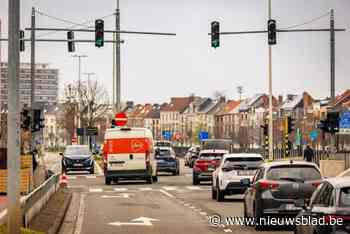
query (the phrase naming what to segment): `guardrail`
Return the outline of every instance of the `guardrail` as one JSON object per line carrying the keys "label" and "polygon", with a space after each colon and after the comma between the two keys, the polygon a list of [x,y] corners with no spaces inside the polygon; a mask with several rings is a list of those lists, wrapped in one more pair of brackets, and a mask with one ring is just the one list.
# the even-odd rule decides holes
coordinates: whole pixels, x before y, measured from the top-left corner
{"label": "guardrail", "polygon": [[[49,178],[45,182],[30,193],[28,195],[21,197],[21,203],[23,219],[23,223],[24,227],[28,227],[29,222],[34,218],[36,214],[38,214],[41,210],[46,204],[53,194],[57,191],[59,187],[59,183],[60,173],[58,173]],[[7,210],[3,210],[0,214],[0,224],[5,224],[7,221]]]}

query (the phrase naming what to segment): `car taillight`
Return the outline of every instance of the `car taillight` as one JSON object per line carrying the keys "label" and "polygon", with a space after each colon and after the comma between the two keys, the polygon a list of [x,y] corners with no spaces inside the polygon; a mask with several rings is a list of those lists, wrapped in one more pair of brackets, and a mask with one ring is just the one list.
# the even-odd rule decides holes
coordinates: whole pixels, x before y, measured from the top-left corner
{"label": "car taillight", "polygon": [[320,182],[316,182],[312,183],[312,186],[316,188],[320,185]]}
{"label": "car taillight", "polygon": [[267,180],[260,180],[258,184],[259,184],[259,188],[261,188],[263,190],[277,190],[279,188],[279,184],[278,183]]}

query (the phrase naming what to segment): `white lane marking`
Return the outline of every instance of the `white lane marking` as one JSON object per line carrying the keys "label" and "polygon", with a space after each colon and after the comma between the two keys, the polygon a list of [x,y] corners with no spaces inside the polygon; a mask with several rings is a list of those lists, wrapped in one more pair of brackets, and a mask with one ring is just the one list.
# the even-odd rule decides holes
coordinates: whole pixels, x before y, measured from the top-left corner
{"label": "white lane marking", "polygon": [[114,188],[115,193],[116,192],[126,191],[129,189],[125,188]]}
{"label": "white lane marking", "polygon": [[132,195],[127,193],[126,193],[122,193],[118,195],[102,195],[101,198],[128,198]]}
{"label": "white lane marking", "polygon": [[96,179],[96,176],[94,175],[87,175],[86,178],[89,179]]}
{"label": "white lane marking", "polygon": [[167,191],[173,191],[177,189],[177,187],[175,186],[165,186],[161,188]]}
{"label": "white lane marking", "polygon": [[70,188],[74,188],[72,189],[77,188],[84,188],[87,186],[83,185],[69,185],[66,187]]}
{"label": "white lane marking", "polygon": [[94,193],[98,193],[103,191],[102,188],[91,188],[90,187],[89,192]]}
{"label": "white lane marking", "polygon": [[196,209],[196,207],[192,206],[188,207],[191,209]]}
{"label": "white lane marking", "polygon": [[185,174],[186,177],[192,177],[192,174]]}
{"label": "white lane marking", "polygon": [[200,212],[200,215],[206,216],[208,214],[205,212]]}
{"label": "white lane marking", "polygon": [[98,163],[96,162],[95,161],[95,166],[97,173],[97,175],[103,175],[104,174],[102,169]]}
{"label": "white lane marking", "polygon": [[83,223],[84,214],[85,210],[85,194],[81,194],[78,215],[76,223],[76,228],[74,234],[80,234],[82,229]]}
{"label": "white lane marking", "polygon": [[151,191],[153,189],[151,188],[140,188],[139,191]]}
{"label": "white lane marking", "polygon": [[68,181],[69,180],[73,180],[77,179],[77,176],[67,176]]}
{"label": "white lane marking", "polygon": [[192,190],[200,190],[202,189],[198,186],[186,186],[187,189]]}
{"label": "white lane marking", "polygon": [[108,225],[117,226],[153,226],[152,220],[153,221],[159,221],[161,220],[145,217],[140,217],[138,218],[132,219],[131,222],[121,222],[117,221],[117,222],[108,223]]}
{"label": "white lane marking", "polygon": [[233,231],[230,229],[224,229],[225,234],[226,233],[231,232]]}
{"label": "white lane marking", "polygon": [[191,206],[191,204],[186,203],[182,205],[189,207],[187,206]]}
{"label": "white lane marking", "polygon": [[175,197],[171,194],[164,190],[160,189],[159,191],[165,195],[169,197],[173,198]]}

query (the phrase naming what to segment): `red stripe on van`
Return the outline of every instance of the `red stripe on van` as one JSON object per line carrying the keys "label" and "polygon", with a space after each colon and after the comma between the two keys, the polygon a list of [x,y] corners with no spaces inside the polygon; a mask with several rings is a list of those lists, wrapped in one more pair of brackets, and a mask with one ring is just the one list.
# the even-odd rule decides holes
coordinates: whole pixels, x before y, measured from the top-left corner
{"label": "red stripe on van", "polygon": [[119,154],[138,153],[143,153],[150,152],[152,151],[151,147],[153,146],[148,138],[119,138],[117,139],[107,139],[104,146],[105,151],[104,153],[105,155],[112,154]]}

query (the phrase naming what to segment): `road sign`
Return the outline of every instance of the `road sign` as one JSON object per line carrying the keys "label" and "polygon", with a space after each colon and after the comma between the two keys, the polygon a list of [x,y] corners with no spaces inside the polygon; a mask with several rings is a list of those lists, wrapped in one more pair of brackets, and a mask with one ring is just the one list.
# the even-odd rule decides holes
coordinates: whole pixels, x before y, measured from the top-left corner
{"label": "road sign", "polygon": [[176,133],[174,137],[175,137],[175,140],[180,140],[182,137],[181,133]]}
{"label": "road sign", "polygon": [[310,141],[315,141],[316,140],[318,136],[318,132],[315,130],[311,131],[309,134],[309,138],[312,140]]}
{"label": "road sign", "polygon": [[94,136],[98,135],[98,128],[96,127],[90,127],[86,128],[86,135],[89,136]]}
{"label": "road sign", "polygon": [[346,111],[340,114],[339,127],[339,133],[342,134],[350,134],[350,111]]}
{"label": "road sign", "polygon": [[172,134],[172,132],[170,131],[163,131],[162,134],[164,139],[167,140],[171,140]]}
{"label": "road sign", "polygon": [[198,137],[200,140],[201,141],[209,138],[209,133],[205,131],[200,131],[199,135],[198,136]]}
{"label": "road sign", "polygon": [[116,125],[117,126],[125,126],[127,122],[128,118],[127,120],[127,117],[125,113],[121,112],[122,113],[118,113],[115,115]]}
{"label": "road sign", "polygon": [[138,218],[132,219],[131,222],[115,222],[109,223],[109,225],[116,226],[153,226],[152,220],[153,221],[159,221],[161,220],[145,217],[140,217]]}

